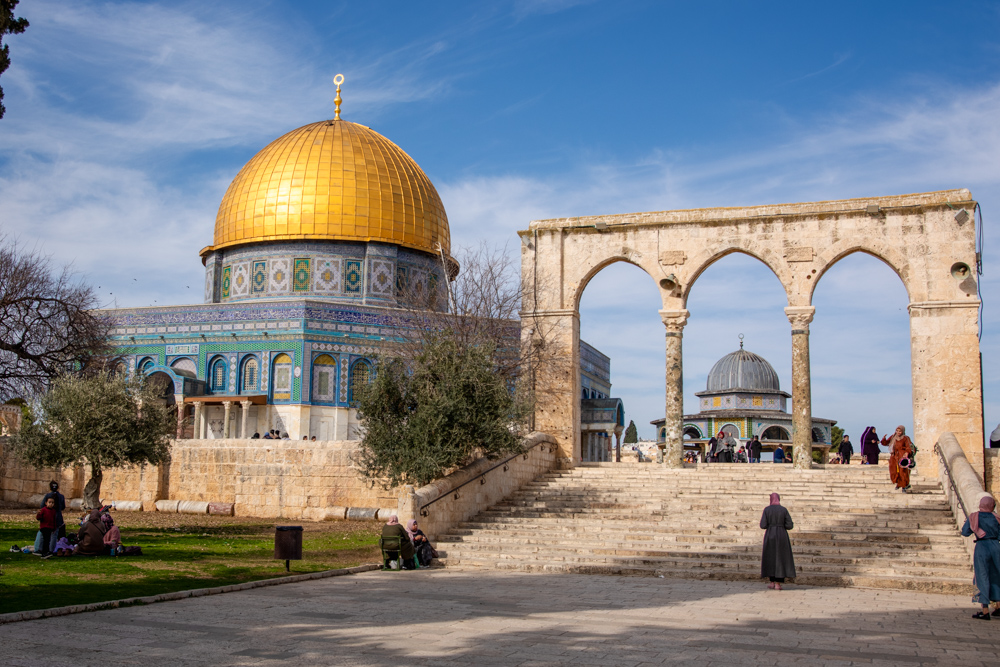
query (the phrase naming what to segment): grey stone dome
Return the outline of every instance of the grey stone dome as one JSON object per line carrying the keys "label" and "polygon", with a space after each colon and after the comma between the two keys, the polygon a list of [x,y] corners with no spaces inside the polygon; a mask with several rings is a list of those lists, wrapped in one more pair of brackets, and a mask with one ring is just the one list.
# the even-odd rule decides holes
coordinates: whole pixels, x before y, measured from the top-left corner
{"label": "grey stone dome", "polygon": [[738,390],[756,392],[780,392],[780,387],[778,375],[771,365],[763,358],[753,353],[743,349],[742,344],[740,349],[721,358],[712,368],[708,375],[706,391],[714,393]]}

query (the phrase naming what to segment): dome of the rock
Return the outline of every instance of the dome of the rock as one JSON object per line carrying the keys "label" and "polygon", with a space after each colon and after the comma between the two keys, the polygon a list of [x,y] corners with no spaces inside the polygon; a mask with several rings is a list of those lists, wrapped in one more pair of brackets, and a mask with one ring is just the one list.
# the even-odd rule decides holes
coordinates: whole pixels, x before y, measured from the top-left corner
{"label": "dome of the rock", "polygon": [[424,252],[450,254],[450,234],[446,212],[433,184],[412,158],[391,141],[367,127],[342,120],[330,120],[305,125],[278,138],[255,155],[234,178],[218,208],[213,245],[201,251],[203,257],[220,249],[262,242],[301,240],[378,242],[389,243]]}
{"label": "dome of the rock", "polygon": [[778,375],[771,365],[762,357],[742,348],[721,358],[712,368],[708,375],[706,392],[722,392],[738,390],[753,392],[766,392],[780,391],[780,387]]}

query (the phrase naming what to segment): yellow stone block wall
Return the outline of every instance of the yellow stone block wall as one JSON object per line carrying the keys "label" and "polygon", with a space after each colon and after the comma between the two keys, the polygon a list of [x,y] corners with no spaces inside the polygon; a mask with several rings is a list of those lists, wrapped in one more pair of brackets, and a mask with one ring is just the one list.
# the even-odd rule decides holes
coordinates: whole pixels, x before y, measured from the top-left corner
{"label": "yellow stone block wall", "polygon": [[[397,507],[398,491],[371,487],[349,463],[357,441],[321,441],[217,440],[172,440],[170,462],[161,466],[138,466],[105,470],[101,490],[102,500],[140,500],[147,511],[155,510],[155,501],[163,499],[233,503],[236,515],[293,518],[324,518],[324,510],[337,507]],[[49,480],[57,479],[66,498],[81,497],[89,472],[82,466],[60,470],[29,468],[8,455],[0,479],[0,493],[5,501],[29,503],[31,498],[48,491]]]}
{"label": "yellow stone block wall", "polygon": [[985,463],[984,468],[984,489],[996,497],[1000,498],[1000,449],[985,449],[984,452]]}

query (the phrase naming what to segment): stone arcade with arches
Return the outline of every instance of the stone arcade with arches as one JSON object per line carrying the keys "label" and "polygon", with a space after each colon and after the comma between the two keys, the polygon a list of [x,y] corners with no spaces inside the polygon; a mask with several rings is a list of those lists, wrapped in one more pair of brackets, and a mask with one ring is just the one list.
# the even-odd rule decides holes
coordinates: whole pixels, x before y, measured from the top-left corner
{"label": "stone arcade with arches", "polygon": [[520,233],[525,294],[522,322],[524,343],[548,347],[550,362],[535,373],[536,405],[535,428],[556,437],[565,466],[581,461],[579,417],[579,303],[588,282],[605,266],[621,260],[636,265],[653,278],[661,295],[666,350],[665,463],[681,466],[683,434],[682,339],[688,317],[687,300],[694,282],[710,265],[731,253],[745,253],[759,260],[772,270],[786,291],[792,355],[792,439],[796,467],[810,467],[812,430],[809,329],[815,309],[811,302],[815,287],[829,268],[846,256],[859,251],[881,259],[900,277],[909,299],[914,436],[920,466],[931,473],[938,468],[932,445],[943,431],[954,433],[972,466],[982,474],[984,464],[980,354],[977,329],[979,302],[976,283],[975,202],[967,189],[929,193],[822,202],[611,215],[534,221]]}

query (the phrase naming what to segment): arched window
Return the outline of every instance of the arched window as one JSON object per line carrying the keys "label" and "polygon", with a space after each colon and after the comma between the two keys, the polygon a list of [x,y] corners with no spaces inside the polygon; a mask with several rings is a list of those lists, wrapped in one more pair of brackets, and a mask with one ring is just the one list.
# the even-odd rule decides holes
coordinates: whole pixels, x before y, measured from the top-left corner
{"label": "arched window", "polygon": [[689,425],[684,427],[683,434],[683,439],[688,440],[698,440],[702,439],[702,435],[698,428]]}
{"label": "arched window", "polygon": [[273,364],[272,381],[272,398],[275,400],[291,400],[292,388],[292,359],[288,354],[282,353],[275,356]]}
{"label": "arched window", "polygon": [[246,358],[243,362],[241,376],[241,393],[249,393],[258,391],[259,373],[259,363],[256,357],[251,356]]}
{"label": "arched window", "polygon": [[227,382],[227,370],[225,360],[220,357],[214,360],[210,368],[209,379],[209,384],[211,392],[225,392]]}
{"label": "arched window", "polygon": [[155,365],[154,361],[150,358],[147,357],[140,362],[138,367],[140,372],[144,374],[148,373],[151,368]]}
{"label": "arched window", "polygon": [[353,403],[363,387],[369,384],[371,380],[372,369],[371,364],[366,360],[362,359],[355,362],[351,368],[350,374],[349,397],[349,401]]}
{"label": "arched window", "polygon": [[765,430],[761,437],[764,440],[770,440],[789,441],[790,437],[788,433],[784,428],[777,426],[772,426]]}
{"label": "arched window", "polygon": [[127,374],[127,367],[124,361],[118,361],[114,366],[113,370],[113,374],[117,376],[123,376]]}
{"label": "arched window", "polygon": [[812,428],[812,443],[825,443],[825,439],[824,434],[822,430],[818,428]]}
{"label": "arched window", "polygon": [[194,361],[187,357],[182,357],[175,360],[171,363],[171,367],[177,374],[193,378],[197,378],[197,367]]}
{"label": "arched window", "polygon": [[317,402],[335,402],[337,373],[336,360],[329,355],[323,354],[316,358],[313,363],[312,384],[312,401]]}

